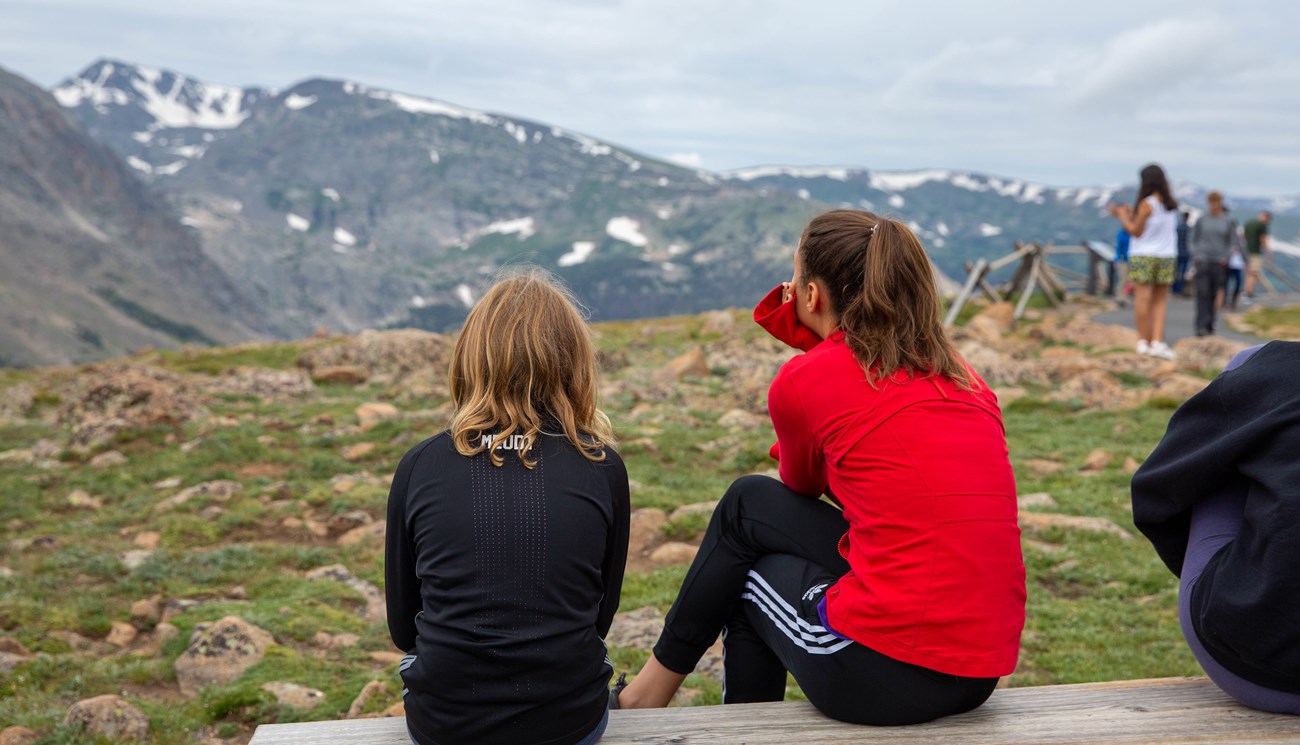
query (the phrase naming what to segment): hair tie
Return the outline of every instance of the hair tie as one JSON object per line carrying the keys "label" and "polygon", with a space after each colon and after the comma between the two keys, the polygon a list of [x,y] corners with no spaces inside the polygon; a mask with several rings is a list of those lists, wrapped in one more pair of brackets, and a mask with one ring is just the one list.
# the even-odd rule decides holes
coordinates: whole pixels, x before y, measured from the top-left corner
{"label": "hair tie", "polygon": [[874,236],[876,232],[876,230],[880,224],[880,221],[871,226],[868,232],[868,237],[867,242],[869,243]]}

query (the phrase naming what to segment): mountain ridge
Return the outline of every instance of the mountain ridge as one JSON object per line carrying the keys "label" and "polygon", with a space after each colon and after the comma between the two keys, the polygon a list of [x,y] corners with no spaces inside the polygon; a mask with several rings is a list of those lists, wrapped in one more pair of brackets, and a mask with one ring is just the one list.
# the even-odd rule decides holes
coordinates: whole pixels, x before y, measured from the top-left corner
{"label": "mountain ridge", "polygon": [[[679,165],[555,125],[338,79],[315,77],[281,88],[216,85],[169,70],[102,58],[62,83],[50,95],[99,142],[110,148],[168,204],[215,273],[228,278],[261,334],[290,339],[323,328],[349,333],[368,328],[414,326],[440,331],[455,328],[497,274],[518,262],[539,263],[568,283],[597,320],[672,315],[746,305],[790,273],[790,255],[809,217],[836,206],[871,209],[901,219],[917,232],[941,272],[959,278],[967,261],[1007,254],[1014,239],[1071,243],[1113,236],[1114,222],[1104,212],[1106,201],[1132,198],[1132,187],[1053,187],[1021,179],[946,168],[889,171],[856,167],[762,166],[717,173]],[[1196,199],[1201,187],[1183,185],[1179,192]]]}

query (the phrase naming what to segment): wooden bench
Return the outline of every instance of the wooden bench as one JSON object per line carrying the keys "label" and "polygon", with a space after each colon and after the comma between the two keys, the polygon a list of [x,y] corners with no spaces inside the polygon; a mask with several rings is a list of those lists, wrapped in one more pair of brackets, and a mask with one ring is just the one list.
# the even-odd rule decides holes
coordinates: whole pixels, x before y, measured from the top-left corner
{"label": "wooden bench", "polygon": [[[687,745],[698,743],[769,745],[792,743],[844,744],[907,743],[949,743],[957,745],[987,745],[1011,743],[1095,744],[1128,743],[1300,743],[1300,717],[1264,713],[1238,705],[1204,678],[1161,679],[1001,689],[976,711],[917,726],[884,728],[849,725],[826,718],[805,702],[793,702],[612,712],[602,745],[662,744]],[[410,745],[402,718],[261,725],[249,745]]]}

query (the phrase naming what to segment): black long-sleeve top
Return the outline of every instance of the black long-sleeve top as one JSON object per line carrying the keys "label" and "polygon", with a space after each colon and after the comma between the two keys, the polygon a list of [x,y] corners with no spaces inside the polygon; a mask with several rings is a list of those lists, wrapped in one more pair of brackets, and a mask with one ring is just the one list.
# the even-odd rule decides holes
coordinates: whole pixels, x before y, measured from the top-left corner
{"label": "black long-sleeve top", "polygon": [[1160,444],[1135,474],[1131,484],[1135,525],[1150,539],[1162,560],[1175,575],[1180,575],[1188,544],[1191,510],[1202,498],[1232,492],[1245,496],[1244,522],[1235,539],[1211,558],[1194,587],[1191,602],[1193,624],[1199,639],[1218,662],[1244,679],[1277,690],[1300,692],[1300,381],[1300,342],[1271,342],[1258,350],[1238,368],[1226,371],[1176,411]]}
{"label": "black long-sleeve top", "polygon": [[492,465],[486,452],[469,458],[458,453],[446,431],[413,447],[400,462],[389,495],[385,570],[388,623],[394,644],[417,657],[401,675],[407,688],[406,711],[408,725],[417,742],[560,745],[577,742],[598,724],[606,709],[611,668],[603,641],[618,606],[627,550],[630,511],[627,472],[618,454],[607,448],[604,462],[590,462],[563,436],[543,434],[530,454],[537,465],[526,469],[511,449],[502,467]]}

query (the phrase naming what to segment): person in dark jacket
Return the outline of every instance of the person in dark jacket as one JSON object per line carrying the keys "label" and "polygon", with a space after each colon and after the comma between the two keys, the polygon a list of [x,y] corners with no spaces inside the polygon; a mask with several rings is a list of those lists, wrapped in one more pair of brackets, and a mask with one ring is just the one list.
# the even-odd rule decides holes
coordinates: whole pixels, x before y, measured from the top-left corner
{"label": "person in dark jacket", "polygon": [[1198,219],[1191,232],[1191,249],[1195,264],[1196,304],[1196,336],[1205,336],[1215,333],[1217,326],[1217,315],[1225,287],[1229,258],[1234,247],[1238,247],[1238,234],[1236,221],[1230,217],[1224,205],[1222,193],[1213,190],[1207,196],[1208,211]]}
{"label": "person in dark jacket", "polygon": [[1176,227],[1177,257],[1174,282],[1170,290],[1175,296],[1187,297],[1186,285],[1187,273],[1191,260],[1191,254],[1188,240],[1190,215],[1189,211],[1181,211],[1180,220]]}
{"label": "person in dark jacket", "polygon": [[395,646],[408,653],[400,665],[407,726],[416,745],[468,743],[479,745],[589,745],[599,740],[607,723],[611,669],[604,640],[618,606],[627,550],[630,510],[627,472],[615,450],[609,420],[596,407],[596,360],[585,322],[569,297],[540,271],[497,282],[471,311],[454,349],[448,376],[454,409],[449,429],[415,446],[403,457],[392,483],[388,505],[385,571],[388,624]]}
{"label": "person in dark jacket", "polygon": [[1150,540],[1166,566],[1179,578],[1179,620],[1190,649],[1211,680],[1240,703],[1265,711],[1300,714],[1300,456],[1300,387],[1294,372],[1300,368],[1300,343],[1277,341],[1239,353],[1220,376],[1176,411],[1160,444],[1135,474],[1131,486],[1135,526]]}

